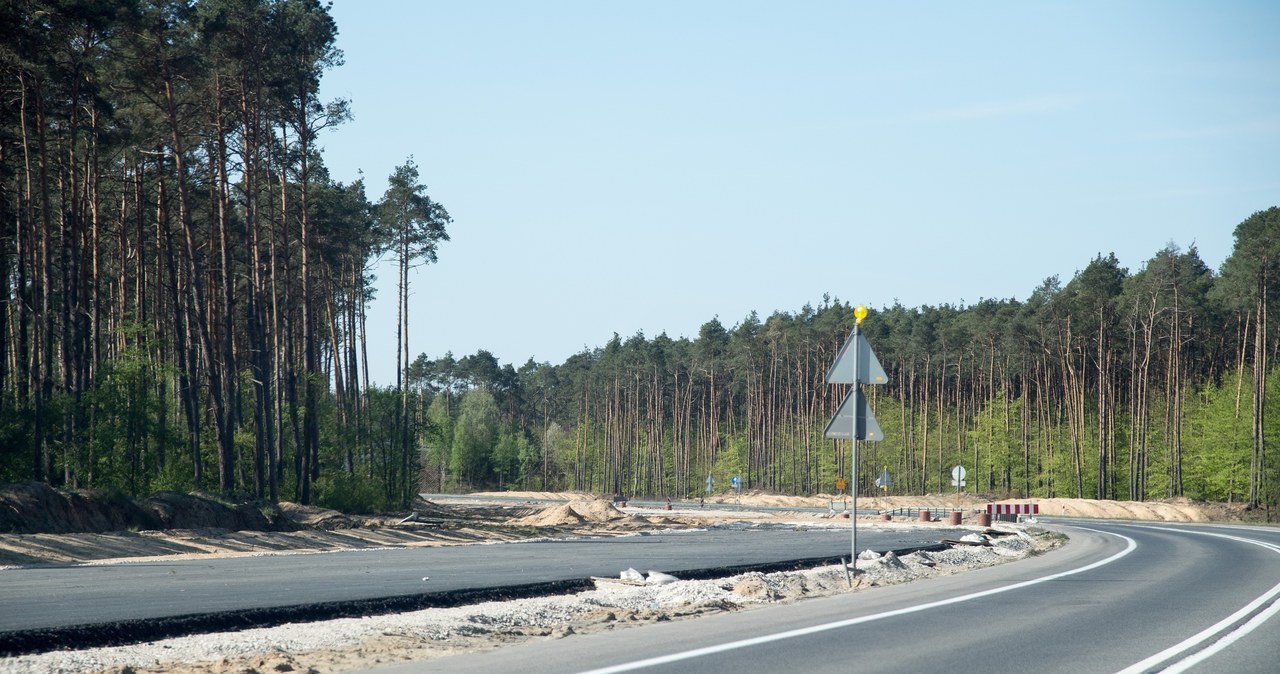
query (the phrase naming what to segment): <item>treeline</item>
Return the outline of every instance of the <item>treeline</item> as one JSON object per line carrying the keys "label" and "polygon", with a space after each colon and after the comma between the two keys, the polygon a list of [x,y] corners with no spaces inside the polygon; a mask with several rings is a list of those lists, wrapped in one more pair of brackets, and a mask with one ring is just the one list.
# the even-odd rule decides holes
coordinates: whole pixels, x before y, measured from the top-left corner
{"label": "treeline", "polygon": [[[347,102],[318,100],[320,76],[341,61],[335,24],[317,0],[18,0],[0,5],[0,269],[7,286],[0,308],[0,481],[34,479],[60,486],[112,488],[138,495],[165,489],[238,491],[350,509],[401,508],[420,489],[537,488],[688,497],[739,474],[747,487],[790,493],[830,493],[849,465],[849,444],[824,441],[820,433],[845,391],[824,383],[825,372],[853,325],[852,308],[840,299],[726,326],[714,318],[690,338],[631,336],[552,364],[503,365],[483,349],[468,357],[409,358],[410,269],[434,261],[450,215],[428,196],[412,159],[391,172],[386,193],[371,203],[362,184],[331,181],[317,147],[317,135],[347,119]],[[965,465],[972,489],[995,494],[1143,499],[1177,496],[1275,506],[1280,499],[1276,417],[1278,332],[1270,310],[1280,297],[1280,209],[1270,207],[1238,224],[1231,256],[1215,271],[1192,249],[1169,245],[1131,274],[1114,256],[1098,256],[1065,284],[1051,277],[1025,300],[984,300],[969,306],[886,307],[873,311],[863,327],[892,381],[867,391],[887,439],[862,445],[856,485],[866,493],[887,469],[896,494],[948,491],[951,465]],[[369,387],[364,312],[374,295],[369,266],[384,255],[397,261],[396,385]]]}
{"label": "treeline", "polygon": [[342,62],[334,21],[318,0],[13,0],[0,6],[0,273],[6,281],[0,326],[0,480],[35,479],[69,487],[105,486],[140,493],[166,488],[237,490],[310,502],[315,488],[337,494],[344,476],[362,475],[388,501],[403,501],[416,491],[418,477],[405,396],[366,388],[365,308],[373,293],[369,265],[385,253],[400,262],[400,303],[408,296],[406,269],[434,258],[450,216],[427,197],[412,159],[392,172],[386,194],[376,205],[366,198],[362,182],[343,184],[329,179],[316,143],[320,133],[348,118],[348,103],[317,98],[321,74]]}
{"label": "treeline", "polygon": [[[888,470],[895,493],[949,492],[951,466],[965,465],[970,489],[1002,496],[1081,497],[1140,500],[1174,496],[1275,506],[1280,492],[1280,468],[1266,450],[1280,441],[1280,424],[1274,423],[1280,374],[1271,364],[1280,340],[1271,315],[1280,282],[1280,208],[1255,213],[1235,229],[1235,247],[1219,273],[1207,267],[1194,247],[1184,251],[1171,243],[1131,274],[1113,255],[1099,255],[1065,284],[1050,277],[1025,300],[983,300],[970,306],[888,307],[873,311],[862,327],[890,378],[889,385],[865,388],[887,439],[861,445],[858,489],[873,493],[877,476]],[[710,474],[718,490],[739,474],[747,487],[789,493],[833,492],[838,476],[848,477],[848,444],[822,440],[821,431],[848,388],[827,386],[824,374],[854,325],[851,305],[825,297],[821,305],[761,319],[754,313],[729,329],[713,318],[691,339],[635,335],[574,356],[561,365],[499,366],[486,351],[464,358],[418,359],[411,378],[428,404],[427,419],[435,432],[425,442],[426,483],[432,489],[509,486],[683,496],[701,493]]]}

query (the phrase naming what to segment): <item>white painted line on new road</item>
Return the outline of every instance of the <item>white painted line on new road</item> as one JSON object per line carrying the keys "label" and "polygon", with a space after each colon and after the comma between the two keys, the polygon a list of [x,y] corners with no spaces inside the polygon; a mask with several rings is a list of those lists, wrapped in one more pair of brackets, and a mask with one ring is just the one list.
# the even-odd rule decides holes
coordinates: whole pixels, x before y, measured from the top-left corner
{"label": "white painted line on new road", "polygon": [[[1266,603],[1271,602],[1280,594],[1280,583],[1234,613],[1199,633],[1187,639],[1122,670],[1116,674],[1135,674],[1151,671],[1154,666],[1171,659],[1213,638]],[[1280,611],[1280,604],[1274,603],[1268,608],[1226,635],[1210,646],[1161,670],[1162,673],[1175,674],[1183,672],[1224,649],[1232,643],[1251,632]],[[1280,546],[1258,540],[1216,533],[1180,529],[1178,533],[1189,533],[1228,539],[1255,545],[1280,553]],[[1167,528],[1136,525],[1168,532]]]}
{"label": "white painted line on new road", "polygon": [[1129,537],[1114,533],[1078,527],[1090,531],[1118,537],[1128,542],[1125,549],[1105,559],[1071,570],[988,590],[880,613],[735,641],[586,671],[581,674],[610,674],[677,662],[737,649],[809,635],[922,611],[998,594],[1026,587],[1095,569],[1120,559],[1136,549],[1136,542]]}

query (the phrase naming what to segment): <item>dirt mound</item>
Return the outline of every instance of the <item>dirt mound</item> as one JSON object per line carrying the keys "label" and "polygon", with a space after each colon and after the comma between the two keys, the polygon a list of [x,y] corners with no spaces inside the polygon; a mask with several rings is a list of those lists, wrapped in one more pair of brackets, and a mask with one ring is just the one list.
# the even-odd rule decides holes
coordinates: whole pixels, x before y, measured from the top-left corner
{"label": "dirt mound", "polygon": [[727,503],[774,507],[784,507],[807,508],[827,507],[832,499],[839,500],[840,496],[829,499],[826,495],[806,496],[797,496],[778,494],[757,490],[748,490],[739,495],[732,492],[720,493],[705,499],[707,503]]}
{"label": "dirt mound", "polygon": [[569,504],[576,512],[589,522],[601,523],[630,518],[628,514],[624,513],[614,506],[611,501],[604,499],[596,499],[589,501],[576,501]]}
{"label": "dirt mound", "polygon": [[936,507],[948,507],[965,509],[985,507],[989,500],[970,493],[947,493],[945,494],[931,494],[923,496],[878,496],[859,499],[859,508],[877,509],[885,511],[907,508]]}
{"label": "dirt mound", "polygon": [[437,503],[419,496],[414,499],[411,506],[411,511],[418,513],[419,517],[441,519],[467,519],[476,517],[476,513],[465,508],[456,508],[448,505]]}
{"label": "dirt mound", "polygon": [[200,493],[184,494],[176,492],[160,492],[143,501],[143,507],[152,511],[158,516],[164,529],[183,529],[216,528],[238,531],[288,531],[298,528],[282,514],[278,506],[267,502],[251,501],[227,504]]}
{"label": "dirt mound", "polygon": [[0,485],[0,532],[16,534],[102,532],[135,529],[157,529],[162,525],[155,513],[140,507],[126,496],[116,493],[89,491],[62,493],[43,483],[35,481]]}
{"label": "dirt mound", "polygon": [[161,492],[139,503],[120,493],[91,490],[62,492],[38,481],[0,485],[0,533],[27,534],[100,533],[126,530],[199,529],[216,528],[237,531],[296,531],[297,526],[284,517],[276,505],[254,500],[226,503],[204,494],[194,493]]}
{"label": "dirt mound", "polygon": [[576,526],[590,524],[610,523],[619,520],[630,520],[631,516],[617,509],[610,501],[603,499],[597,499],[589,501],[575,501],[552,506],[527,516],[512,520],[512,524],[530,526]]}
{"label": "dirt mound", "polygon": [[1151,501],[1147,502],[1052,498],[1053,499],[1030,499],[1040,504],[1040,514],[1074,517],[1103,518],[1187,522],[1207,522],[1213,520],[1204,508],[1188,500]]}
{"label": "dirt mound", "polygon": [[566,503],[547,508],[539,512],[520,518],[512,520],[512,524],[527,526],[577,526],[585,524],[586,520],[575,510],[571,504]]}
{"label": "dirt mound", "polygon": [[278,506],[283,516],[289,521],[300,526],[331,531],[358,527],[359,523],[341,512],[316,506],[302,505],[290,502],[280,502]]}

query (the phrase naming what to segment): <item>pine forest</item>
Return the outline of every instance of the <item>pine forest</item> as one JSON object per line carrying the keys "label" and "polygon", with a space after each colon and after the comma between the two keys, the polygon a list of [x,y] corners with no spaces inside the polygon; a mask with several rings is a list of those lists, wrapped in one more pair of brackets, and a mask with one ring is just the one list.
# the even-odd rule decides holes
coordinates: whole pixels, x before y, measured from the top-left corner
{"label": "pine forest", "polygon": [[[852,304],[827,295],[796,310],[744,316],[731,325],[711,317],[693,337],[617,335],[560,363],[502,364],[486,349],[458,357],[409,354],[410,292],[446,292],[447,279],[412,290],[413,270],[446,255],[451,216],[428,192],[413,156],[389,171],[386,192],[371,201],[362,182],[332,181],[316,139],[349,117],[349,101],[319,99],[321,76],[342,63],[335,23],[319,0],[13,0],[0,4],[0,270],[8,286],[0,307],[0,482],[37,480],[63,488],[114,490],[135,496],[166,490],[236,493],[359,511],[403,509],[419,491],[572,490],[688,499],[740,475],[745,488],[792,494],[834,493],[838,478],[849,479],[849,443],[824,440],[822,430],[849,388],[825,384],[826,371],[854,325]],[[1172,243],[1135,262],[1100,253],[1066,281],[1051,275],[1024,299],[984,299],[972,304],[873,308],[862,326],[890,380],[866,392],[886,439],[860,444],[855,488],[869,494],[883,470],[893,475],[893,494],[949,492],[951,466],[966,466],[970,490],[997,497],[1074,497],[1139,501],[1175,497],[1246,504],[1268,519],[1280,516],[1280,319],[1280,207],[1254,203],[1244,221],[1204,224],[1235,239],[1228,259],[1214,270],[1190,247]],[[371,269],[379,258],[396,261],[396,382],[387,386],[369,385],[366,311],[376,294]]]}

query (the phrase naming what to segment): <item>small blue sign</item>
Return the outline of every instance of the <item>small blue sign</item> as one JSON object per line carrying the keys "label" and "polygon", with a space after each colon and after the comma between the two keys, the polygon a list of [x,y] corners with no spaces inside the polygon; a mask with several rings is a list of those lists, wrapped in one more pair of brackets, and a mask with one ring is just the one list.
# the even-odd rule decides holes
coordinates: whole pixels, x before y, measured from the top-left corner
{"label": "small blue sign", "polygon": [[739,489],[741,486],[741,477],[736,475],[731,478],[731,484],[734,489]]}

